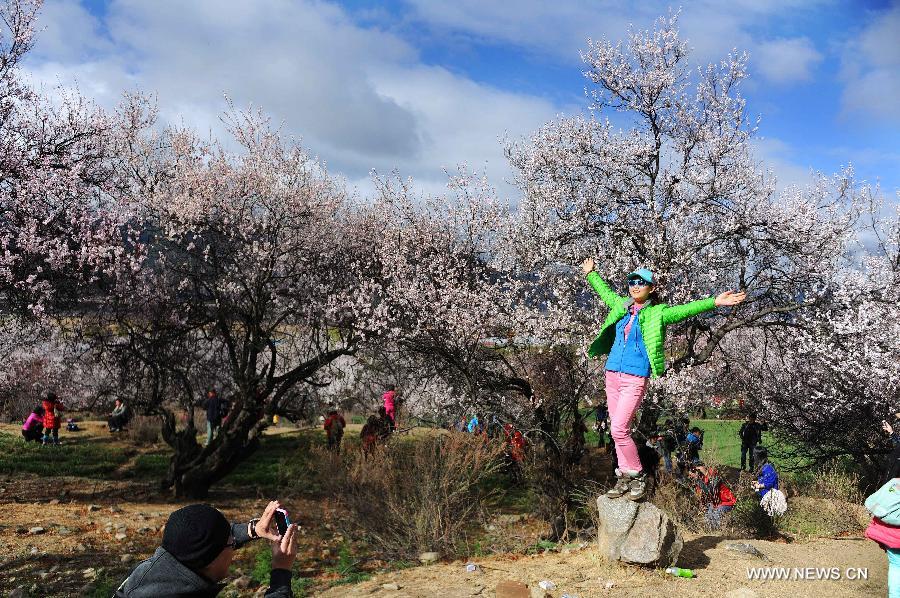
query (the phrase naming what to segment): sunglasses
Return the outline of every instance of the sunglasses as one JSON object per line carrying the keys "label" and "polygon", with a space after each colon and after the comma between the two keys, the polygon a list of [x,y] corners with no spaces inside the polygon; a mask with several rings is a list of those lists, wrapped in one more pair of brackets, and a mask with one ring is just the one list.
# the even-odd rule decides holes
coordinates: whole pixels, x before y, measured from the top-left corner
{"label": "sunglasses", "polygon": [[639,278],[632,278],[628,280],[628,287],[641,287],[648,286],[649,283],[643,279]]}

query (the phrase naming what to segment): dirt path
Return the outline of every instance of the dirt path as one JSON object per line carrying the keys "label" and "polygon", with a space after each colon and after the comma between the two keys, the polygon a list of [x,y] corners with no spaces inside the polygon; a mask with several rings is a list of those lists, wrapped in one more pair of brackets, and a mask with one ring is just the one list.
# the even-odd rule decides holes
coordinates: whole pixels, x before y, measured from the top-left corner
{"label": "dirt path", "polygon": [[[356,586],[335,587],[319,595],[330,598],[376,596],[391,598],[433,597],[456,598],[472,596],[494,597],[498,583],[508,580],[520,581],[535,589],[540,580],[552,580],[558,587],[548,595],[558,598],[565,593],[582,598],[615,596],[620,597],[701,596],[727,597],[729,592],[744,588],[756,594],[736,592],[735,598],[762,597],[836,597],[859,598],[886,595],[886,556],[874,543],[865,539],[823,540],[792,544],[758,541],[748,541],[772,560],[767,562],[724,548],[730,541],[715,536],[688,536],[679,564],[694,569],[698,576],[694,579],[673,578],[660,571],[646,570],[605,562],[593,545],[567,554],[555,553],[519,558],[514,556],[475,560],[481,571],[467,574],[462,562],[421,567],[379,576]],[[868,568],[868,580],[814,581],[748,581],[747,568],[761,566],[786,567],[837,567],[843,576],[848,568]],[[400,590],[383,589],[384,584],[397,584]]]}

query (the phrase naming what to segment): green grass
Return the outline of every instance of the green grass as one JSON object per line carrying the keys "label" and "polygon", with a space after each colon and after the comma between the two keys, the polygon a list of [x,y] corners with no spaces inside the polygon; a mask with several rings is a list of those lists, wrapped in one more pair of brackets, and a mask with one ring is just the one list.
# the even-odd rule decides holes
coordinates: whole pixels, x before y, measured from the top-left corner
{"label": "green grass", "polygon": [[147,453],[137,456],[131,473],[133,477],[146,478],[160,478],[164,476],[168,469],[171,453],[167,452],[155,452],[153,453]]}
{"label": "green grass", "polygon": [[338,555],[338,563],[334,566],[328,568],[328,571],[338,574],[339,578],[332,585],[356,584],[371,579],[371,574],[360,571],[358,568],[359,561],[355,559],[348,545],[344,544],[339,548]]}
{"label": "green grass", "polygon": [[320,430],[306,430],[301,432],[264,436],[257,451],[239,464],[235,470],[222,481],[227,484],[268,489],[281,489],[289,487],[311,493],[318,491],[318,486],[310,475],[309,454],[311,447],[325,445],[324,433]]}
{"label": "green grass", "polygon": [[[704,430],[704,446],[701,452],[701,458],[730,467],[739,468],[741,443],[738,433],[743,420],[717,420],[713,419],[701,420],[691,420],[691,427],[696,426]],[[776,468],[787,463],[779,459],[779,450],[784,446],[769,432],[763,432],[762,445],[768,448],[770,453],[770,460]]]}
{"label": "green grass", "polygon": [[71,434],[67,435],[62,446],[44,446],[34,443],[26,443],[18,436],[0,432],[0,474],[28,473],[46,477],[73,476],[103,479],[127,461],[130,456],[124,451],[111,445],[109,441],[97,438],[73,439]]}

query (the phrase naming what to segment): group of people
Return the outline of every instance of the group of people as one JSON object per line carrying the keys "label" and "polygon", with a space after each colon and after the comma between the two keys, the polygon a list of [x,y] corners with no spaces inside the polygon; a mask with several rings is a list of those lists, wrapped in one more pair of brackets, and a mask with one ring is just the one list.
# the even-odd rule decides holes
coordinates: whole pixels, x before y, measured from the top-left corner
{"label": "group of people", "polygon": [[[382,404],[378,409],[377,414],[370,414],[360,433],[362,449],[366,455],[370,454],[379,446],[384,445],[397,428],[397,413],[400,403],[400,397],[395,385],[390,384],[382,395]],[[329,448],[336,451],[339,447],[346,423],[336,408],[331,408],[324,424]]]}
{"label": "group of people", "polygon": [[62,421],[61,414],[65,409],[59,397],[53,392],[48,392],[40,405],[35,407],[25,420],[22,427],[22,436],[26,442],[39,442],[43,445],[60,445],[59,432]]}

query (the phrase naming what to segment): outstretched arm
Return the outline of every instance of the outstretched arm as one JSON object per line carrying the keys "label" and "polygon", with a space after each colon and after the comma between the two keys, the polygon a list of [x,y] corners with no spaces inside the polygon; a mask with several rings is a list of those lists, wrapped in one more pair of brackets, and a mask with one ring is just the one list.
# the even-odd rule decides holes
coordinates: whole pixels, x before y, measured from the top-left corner
{"label": "outstretched arm", "polygon": [[587,257],[582,264],[583,271],[587,276],[587,280],[591,286],[600,297],[603,302],[611,309],[622,305],[624,298],[617,295],[601,277],[595,270],[595,266],[593,258]]}
{"label": "outstretched arm", "polygon": [[715,309],[716,307],[733,306],[745,301],[746,293],[742,292],[725,291],[716,297],[711,297],[681,305],[668,307],[663,313],[663,323],[666,325],[673,324],[698,314]]}

